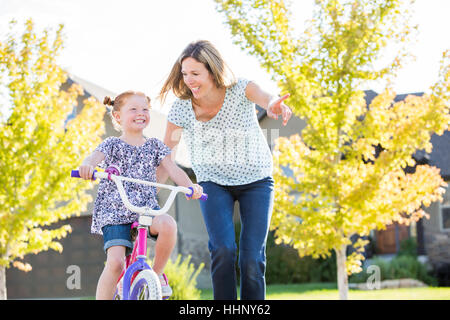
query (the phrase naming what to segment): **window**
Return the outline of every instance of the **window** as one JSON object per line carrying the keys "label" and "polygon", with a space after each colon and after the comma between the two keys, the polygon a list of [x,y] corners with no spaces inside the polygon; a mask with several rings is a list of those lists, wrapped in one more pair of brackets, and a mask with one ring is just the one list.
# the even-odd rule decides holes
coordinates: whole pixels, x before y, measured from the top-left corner
{"label": "window", "polygon": [[444,231],[450,231],[450,188],[446,187],[446,192],[443,197],[443,201],[440,206],[440,216],[441,230]]}
{"label": "window", "polygon": [[442,207],[441,209],[442,225],[442,229],[445,230],[449,230],[450,232],[450,207]]}

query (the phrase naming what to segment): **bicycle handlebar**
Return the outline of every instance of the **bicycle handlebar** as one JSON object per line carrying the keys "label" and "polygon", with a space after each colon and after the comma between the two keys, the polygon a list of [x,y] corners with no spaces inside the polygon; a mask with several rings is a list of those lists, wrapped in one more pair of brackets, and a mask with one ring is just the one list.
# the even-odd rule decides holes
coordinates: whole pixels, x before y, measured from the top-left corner
{"label": "bicycle handlebar", "polygon": [[[187,197],[192,197],[194,191],[192,187],[186,188],[187,187],[169,185],[137,179],[125,177],[119,175],[113,174],[106,172],[100,172],[95,169],[92,178],[94,181],[97,178],[113,180],[117,186],[122,200],[125,206],[130,210],[140,214],[157,215],[163,214],[167,212],[172,204],[174,200],[177,193],[180,192],[184,193]],[[122,181],[125,181],[142,184],[171,190],[171,192],[165,204],[162,208],[158,210],[154,210],[147,207],[138,207],[131,204],[122,185]],[[78,170],[72,170],[71,177],[77,178],[81,178]],[[203,193],[199,199],[204,201],[207,200],[208,196],[207,194]]]}

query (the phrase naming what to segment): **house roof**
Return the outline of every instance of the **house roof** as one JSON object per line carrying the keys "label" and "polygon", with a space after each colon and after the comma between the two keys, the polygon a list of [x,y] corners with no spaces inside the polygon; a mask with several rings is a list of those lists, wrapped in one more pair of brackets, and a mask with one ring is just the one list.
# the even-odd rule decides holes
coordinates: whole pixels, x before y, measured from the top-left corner
{"label": "house roof", "polygon": [[[433,134],[431,138],[431,142],[433,146],[432,152],[428,154],[423,150],[417,151],[413,156],[417,163],[422,164],[427,164],[435,166],[441,170],[441,176],[446,180],[450,180],[450,131],[445,131],[443,135],[439,136],[437,134]],[[423,96],[424,92],[416,92],[412,93],[397,94],[394,99],[395,103],[404,100],[409,95]],[[378,93],[372,90],[365,90],[365,101],[368,106],[378,94]],[[256,105],[258,120],[260,121],[267,115],[266,110]]]}
{"label": "house roof", "polygon": [[76,83],[82,86],[85,92],[86,93],[90,96],[92,96],[101,102],[102,102],[105,96],[110,96],[112,97],[116,95],[116,94],[111,91],[105,89],[88,81],[77,76],[72,74],[69,74],[67,81],[67,82],[70,86],[72,83]]}
{"label": "house roof", "polygon": [[[441,176],[446,180],[450,180],[450,131],[446,130],[442,136],[435,134],[431,135],[431,142],[433,147],[431,153],[427,153],[423,150],[418,150],[413,156],[417,163],[422,164],[428,164],[436,167],[441,170]],[[408,95],[412,95],[421,96],[425,93],[422,92],[417,92],[411,93],[400,94],[395,97],[393,101],[398,102],[404,100]],[[377,94],[371,90],[366,91],[366,102],[370,103]]]}
{"label": "house roof", "polygon": [[430,165],[435,166],[441,170],[440,174],[446,181],[450,180],[450,131],[446,130],[444,134],[440,136],[434,133],[431,138],[431,142],[433,147],[431,152],[429,155],[422,150],[413,155],[417,162],[426,163]]}
{"label": "house roof", "polygon": [[[441,176],[446,180],[450,180],[450,131],[447,131],[441,136],[433,134],[431,138],[433,149],[431,153],[427,154],[424,150],[420,150],[415,153],[414,157],[418,163],[427,163],[441,169]],[[102,101],[105,96],[116,96],[116,94],[90,82],[70,73],[68,81],[69,85],[74,82],[80,84],[88,95],[95,97],[97,100]],[[163,141],[167,116],[157,110],[151,109],[150,112],[151,120],[151,124],[145,131],[146,136],[152,137],[156,137]],[[188,171],[191,170],[191,164],[186,144],[183,138],[182,138],[177,148],[176,163]],[[365,98],[367,105],[370,105],[371,101],[379,94],[372,90],[365,90]],[[266,110],[256,104],[257,117],[259,122],[267,116]],[[399,94],[394,99],[395,102],[402,101],[409,95],[414,95],[421,96],[424,92]]]}
{"label": "house roof", "polygon": [[[70,73],[67,82],[69,86],[73,83],[77,83],[83,87],[86,96],[91,96],[102,102],[105,96],[115,97],[117,94],[111,91],[105,89],[84,79]],[[144,130],[144,134],[148,137],[155,137],[161,140],[165,139],[164,138],[167,116],[159,111],[150,108],[150,125]],[[184,139],[182,139],[177,148],[175,162],[188,171],[190,170],[191,166],[187,149]],[[106,135],[116,134],[116,132],[106,132]]]}

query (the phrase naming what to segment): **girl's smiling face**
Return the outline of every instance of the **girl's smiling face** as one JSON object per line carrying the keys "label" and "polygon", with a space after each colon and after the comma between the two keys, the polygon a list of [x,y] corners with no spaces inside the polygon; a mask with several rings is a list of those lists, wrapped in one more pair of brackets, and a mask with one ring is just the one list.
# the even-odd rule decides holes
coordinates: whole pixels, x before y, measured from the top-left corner
{"label": "girl's smiling face", "polygon": [[137,95],[133,95],[126,98],[124,105],[122,105],[119,111],[114,111],[113,114],[114,117],[121,127],[123,132],[132,131],[143,131],[148,124],[150,120],[150,116],[149,112],[150,106],[148,101],[145,96]]}
{"label": "girl's smiling face", "polygon": [[204,97],[211,89],[215,87],[215,84],[212,76],[203,63],[199,62],[195,59],[191,57],[187,57],[182,61],[181,70],[183,77],[184,82],[191,91],[194,98],[197,99]]}

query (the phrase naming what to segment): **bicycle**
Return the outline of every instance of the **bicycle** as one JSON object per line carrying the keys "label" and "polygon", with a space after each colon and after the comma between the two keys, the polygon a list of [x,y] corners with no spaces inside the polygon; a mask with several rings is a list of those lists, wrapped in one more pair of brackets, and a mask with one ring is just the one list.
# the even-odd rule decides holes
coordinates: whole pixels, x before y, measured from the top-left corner
{"label": "bicycle", "polygon": [[[162,300],[161,285],[157,275],[146,262],[147,254],[147,237],[148,229],[152,224],[153,217],[167,212],[171,206],[177,194],[181,192],[190,198],[193,194],[194,190],[190,187],[188,188],[180,186],[167,185],[148,181],[120,176],[120,172],[117,167],[112,166],[107,168],[104,172],[94,171],[92,181],[97,178],[110,180],[116,183],[121,198],[126,208],[139,214],[138,220],[132,224],[130,232],[136,228],[138,230],[136,239],[134,243],[132,254],[127,256],[124,269],[121,274],[117,282],[114,300]],[[171,190],[168,198],[164,206],[160,210],[155,210],[148,207],[138,207],[131,204],[122,185],[122,181],[137,183]],[[72,170],[71,177],[80,178],[78,170]],[[200,200],[207,200],[207,194],[202,194]]]}

